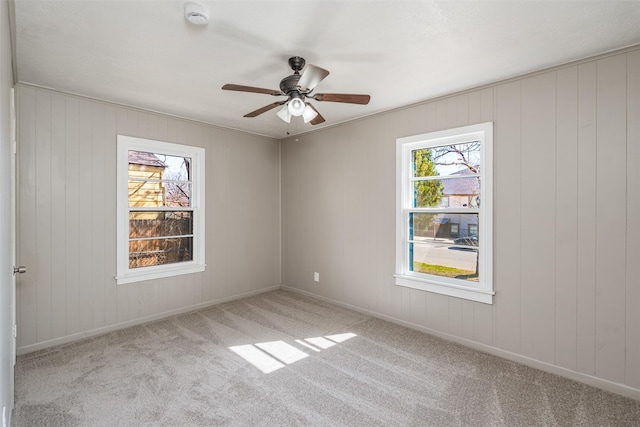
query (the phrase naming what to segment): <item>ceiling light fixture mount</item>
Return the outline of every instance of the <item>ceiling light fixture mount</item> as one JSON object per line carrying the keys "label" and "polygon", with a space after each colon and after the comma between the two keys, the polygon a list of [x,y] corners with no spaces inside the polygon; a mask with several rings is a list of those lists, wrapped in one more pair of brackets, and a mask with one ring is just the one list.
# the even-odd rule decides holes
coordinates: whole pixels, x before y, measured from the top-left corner
{"label": "ceiling light fixture mount", "polygon": [[185,19],[191,23],[195,25],[206,25],[209,21],[209,14],[205,7],[198,3],[192,2],[188,2],[185,6]]}

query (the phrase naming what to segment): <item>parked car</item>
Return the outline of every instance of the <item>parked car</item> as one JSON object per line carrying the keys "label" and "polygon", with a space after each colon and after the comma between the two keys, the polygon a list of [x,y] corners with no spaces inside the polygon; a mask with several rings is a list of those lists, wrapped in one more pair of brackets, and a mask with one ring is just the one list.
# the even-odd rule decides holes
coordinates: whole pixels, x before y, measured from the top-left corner
{"label": "parked car", "polygon": [[478,246],[478,238],[475,236],[471,236],[467,237],[464,237],[458,238],[454,240],[454,244],[458,245],[477,246]]}

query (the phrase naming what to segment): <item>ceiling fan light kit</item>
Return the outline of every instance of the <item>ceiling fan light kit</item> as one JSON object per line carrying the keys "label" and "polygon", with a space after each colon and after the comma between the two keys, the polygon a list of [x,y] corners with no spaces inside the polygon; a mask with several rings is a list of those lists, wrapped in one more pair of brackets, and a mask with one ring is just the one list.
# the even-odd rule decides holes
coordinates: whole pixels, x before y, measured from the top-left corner
{"label": "ceiling fan light kit", "polygon": [[312,120],[318,116],[318,112],[315,111],[311,105],[307,103],[305,108],[302,114],[304,123],[308,123]]}
{"label": "ceiling fan light kit", "polygon": [[[313,65],[309,65],[305,68],[306,61],[297,55],[288,59],[288,63],[294,73],[282,79],[279,86],[281,91],[233,84],[225,84],[221,89],[226,90],[267,94],[274,96],[286,96],[288,101],[276,102],[244,115],[244,117],[255,117],[280,105],[284,105],[276,114],[285,122],[290,123],[292,116],[303,116],[304,123],[319,124],[326,121],[306,98],[321,102],[325,101],[365,105],[369,103],[370,95],[350,94],[333,94],[321,93],[313,95],[311,94],[316,86],[329,75],[329,71]],[[304,68],[303,74],[299,72]]]}
{"label": "ceiling fan light kit", "polygon": [[287,123],[290,123],[292,115],[289,111],[288,106],[289,105],[285,105],[284,107],[277,112],[277,116]]}
{"label": "ceiling fan light kit", "polygon": [[301,96],[293,94],[291,98],[288,103],[288,107],[289,113],[293,116],[298,116],[302,115],[306,107],[305,102],[301,98]]}

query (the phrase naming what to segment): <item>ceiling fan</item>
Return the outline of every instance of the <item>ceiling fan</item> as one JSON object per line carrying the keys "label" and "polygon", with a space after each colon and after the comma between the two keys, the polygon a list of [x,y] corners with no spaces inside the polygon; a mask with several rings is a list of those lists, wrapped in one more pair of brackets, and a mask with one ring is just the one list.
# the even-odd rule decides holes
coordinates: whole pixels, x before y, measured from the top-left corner
{"label": "ceiling fan", "polygon": [[[325,119],[307,99],[313,99],[317,101],[322,101],[346,103],[365,105],[369,103],[370,95],[352,94],[320,93],[312,95],[314,89],[330,72],[326,70],[310,64],[305,68],[306,60],[295,55],[287,60],[294,73],[282,79],[280,83],[280,90],[276,90],[232,84],[225,84],[221,89],[236,91],[268,94],[274,96],[286,96],[287,100],[272,103],[247,114],[243,117],[255,117],[279,106],[283,106],[276,114],[285,122],[290,123],[292,116],[302,116],[305,123],[318,124],[323,123]],[[303,74],[299,72],[304,68]]]}

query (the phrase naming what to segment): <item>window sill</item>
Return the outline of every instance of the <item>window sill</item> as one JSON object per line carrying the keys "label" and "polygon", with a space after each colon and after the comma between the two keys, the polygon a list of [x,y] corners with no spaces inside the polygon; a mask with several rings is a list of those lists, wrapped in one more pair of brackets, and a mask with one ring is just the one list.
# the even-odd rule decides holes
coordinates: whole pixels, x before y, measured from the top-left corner
{"label": "window sill", "polygon": [[191,265],[178,267],[174,266],[169,266],[169,268],[155,267],[146,267],[137,271],[132,271],[124,275],[118,276],[115,277],[117,285],[119,285],[143,281],[194,273],[203,272],[206,266],[205,264],[189,264]]}
{"label": "window sill", "polygon": [[487,304],[492,304],[494,292],[476,288],[437,282],[437,281],[404,275],[394,275],[396,285],[440,294]]}

